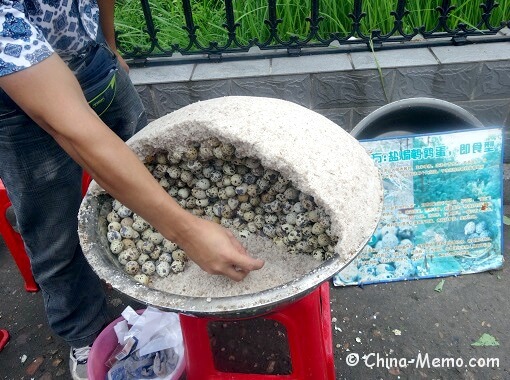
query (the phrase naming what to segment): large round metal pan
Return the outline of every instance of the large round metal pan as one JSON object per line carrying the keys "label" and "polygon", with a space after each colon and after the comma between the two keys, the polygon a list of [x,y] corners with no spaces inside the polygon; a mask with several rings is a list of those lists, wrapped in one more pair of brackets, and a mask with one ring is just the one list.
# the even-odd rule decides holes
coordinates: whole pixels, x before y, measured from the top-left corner
{"label": "large round metal pan", "polygon": [[214,136],[235,146],[236,152],[245,156],[259,158],[264,167],[276,170],[293,182],[298,189],[313,196],[317,205],[324,208],[331,218],[331,231],[339,237],[333,257],[323,262],[314,270],[285,284],[259,292],[237,296],[207,298],[182,296],[140,285],[122,270],[109,250],[105,232],[107,225],[104,209],[106,195],[96,183],[92,182],[80,208],[79,221],[80,242],[88,261],[101,278],[123,293],[141,302],[166,310],[203,316],[226,317],[239,317],[261,315],[285,305],[309,293],[347,265],[363,248],[375,230],[381,214],[383,194],[382,184],[379,172],[372,160],[358,141],[333,122],[317,113],[293,103],[275,99],[255,97],[224,97],[192,104],[154,121],[127,142],[141,160],[161,150],[167,151]]}

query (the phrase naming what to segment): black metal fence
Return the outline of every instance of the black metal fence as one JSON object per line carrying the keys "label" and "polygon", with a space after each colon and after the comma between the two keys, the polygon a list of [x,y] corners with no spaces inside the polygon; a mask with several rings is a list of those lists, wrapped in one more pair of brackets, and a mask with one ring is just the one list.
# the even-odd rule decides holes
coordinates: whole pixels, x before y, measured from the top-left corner
{"label": "black metal fence", "polygon": [[162,46],[158,37],[160,31],[155,24],[152,10],[149,0],[140,0],[145,22],[145,31],[148,43],[143,46],[132,46],[127,50],[120,40],[122,32],[117,35],[120,50],[125,58],[132,59],[134,63],[145,64],[168,64],[185,61],[192,62],[207,60],[236,59],[254,59],[253,55],[243,54],[254,48],[260,49],[261,53],[257,57],[330,53],[342,51],[368,50],[415,47],[419,44],[429,46],[452,44],[457,45],[470,43],[474,41],[482,42],[510,41],[510,35],[499,33],[504,27],[510,27],[510,20],[499,21],[495,24],[491,24],[492,14],[500,5],[496,0],[472,0],[478,3],[480,18],[476,25],[459,22],[454,28],[449,18],[457,6],[450,0],[439,1],[435,11],[437,18],[433,27],[418,26],[410,29],[402,27],[410,11],[406,8],[407,0],[395,1],[395,9],[390,12],[393,22],[393,28],[386,32],[376,29],[364,32],[361,24],[368,14],[362,10],[369,0],[352,0],[353,7],[348,16],[351,22],[347,32],[331,31],[325,36],[318,31],[324,18],[320,16],[321,0],[310,0],[309,16],[305,18],[309,26],[307,35],[303,37],[291,36],[286,38],[280,34],[279,25],[282,20],[277,13],[278,9],[276,0],[267,0],[267,17],[259,28],[267,28],[267,38],[263,41],[253,38],[243,43],[238,37],[237,29],[242,25],[235,21],[233,0],[224,0],[224,27],[227,38],[223,42],[214,41],[200,42],[196,32],[203,26],[196,25],[192,8],[193,0],[182,0],[182,17],[186,24],[181,26],[187,36],[187,43],[180,45],[176,43]]}

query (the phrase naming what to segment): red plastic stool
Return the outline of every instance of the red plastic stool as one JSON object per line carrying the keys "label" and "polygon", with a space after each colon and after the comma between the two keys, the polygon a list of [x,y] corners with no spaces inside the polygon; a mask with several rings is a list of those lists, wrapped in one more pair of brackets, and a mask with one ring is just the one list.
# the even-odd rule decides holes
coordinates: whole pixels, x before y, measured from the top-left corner
{"label": "red plastic stool", "polygon": [[6,217],[6,211],[12,205],[8,197],[7,192],[1,180],[0,181],[0,232],[25,282],[25,289],[29,292],[37,292],[39,288],[33,277],[31,269],[30,262],[25,250],[24,244],[20,235],[13,228]]}
{"label": "red plastic stool", "polygon": [[[33,277],[30,262],[25,250],[24,244],[20,234],[15,231],[9,222],[6,217],[6,211],[11,205],[7,192],[1,180],[0,181],[0,232],[25,282],[25,289],[29,292],[37,292],[39,288]],[[81,187],[82,191],[82,195],[85,195],[89,185],[91,178],[85,171],[83,174]]]}
{"label": "red plastic stool", "polygon": [[[187,366],[186,373],[186,380],[310,380],[335,380],[335,373],[332,340],[332,333],[329,297],[329,282],[325,283],[308,295],[282,309],[262,316],[237,320],[204,318],[181,314],[180,319],[184,342]],[[284,356],[291,359],[289,365],[282,364],[282,358],[275,355],[266,368],[259,368],[253,361],[253,356],[272,357],[271,351],[277,345],[282,346],[282,339],[287,339],[283,346],[287,345],[289,354]],[[221,338],[223,328],[229,328],[229,337],[234,329],[234,335],[244,342],[245,347],[229,347],[229,341]],[[258,326],[262,328],[268,325],[274,336],[257,340]],[[243,360],[243,352],[250,357]],[[249,337],[252,332],[255,337]],[[275,369],[275,364],[281,367]],[[268,347],[261,347],[263,343]]]}

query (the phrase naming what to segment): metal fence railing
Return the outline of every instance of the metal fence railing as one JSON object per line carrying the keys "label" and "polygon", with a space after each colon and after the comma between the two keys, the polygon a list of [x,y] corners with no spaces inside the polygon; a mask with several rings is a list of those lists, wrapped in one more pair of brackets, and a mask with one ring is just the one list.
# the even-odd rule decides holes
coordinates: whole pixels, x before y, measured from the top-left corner
{"label": "metal fence railing", "polygon": [[510,19],[493,21],[493,14],[501,4],[494,0],[471,0],[478,9],[479,19],[476,23],[452,23],[451,16],[456,8],[455,0],[437,0],[438,6],[431,11],[435,15],[433,26],[420,25],[409,28],[404,26],[409,15],[408,0],[394,0],[395,7],[388,16],[392,18],[392,30],[382,31],[378,29],[367,30],[362,26],[368,14],[363,9],[370,0],[351,0],[352,8],[348,14],[350,25],[346,25],[343,31],[330,30],[326,32],[319,30],[325,18],[321,14],[321,0],[309,0],[310,7],[305,18],[308,25],[307,35],[301,36],[282,34],[279,28],[283,16],[276,0],[267,0],[266,17],[259,28],[266,28],[265,39],[254,37],[244,41],[239,38],[238,30],[242,25],[242,21],[236,21],[233,0],[218,0],[224,13],[224,23],[220,27],[224,30],[225,36],[221,41],[201,41],[197,33],[202,26],[196,24],[192,0],[182,0],[181,17],[184,23],[181,27],[186,36],[186,43],[168,43],[165,47],[160,40],[161,29],[154,19],[154,4],[147,0],[140,0],[140,6],[145,24],[143,28],[144,43],[127,46],[122,41],[123,31],[118,31],[117,37],[120,50],[124,57],[140,64],[170,64],[183,61],[192,62],[207,60],[244,59],[254,59],[254,54],[243,54],[254,48],[259,48],[261,53],[255,57],[328,53],[342,51],[369,50],[415,47],[419,44],[430,46],[450,44],[456,45],[469,43],[474,41],[483,42],[510,41],[510,34],[506,35],[500,30],[510,27]]}

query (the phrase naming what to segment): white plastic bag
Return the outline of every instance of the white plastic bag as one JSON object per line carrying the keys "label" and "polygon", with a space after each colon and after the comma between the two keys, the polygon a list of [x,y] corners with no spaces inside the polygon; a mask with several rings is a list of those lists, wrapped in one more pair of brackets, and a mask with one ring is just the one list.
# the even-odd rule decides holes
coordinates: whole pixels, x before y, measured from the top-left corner
{"label": "white plastic bag", "polygon": [[170,312],[165,312],[150,306],[141,315],[128,306],[122,313],[124,320],[116,324],[114,328],[119,344],[117,348],[111,356],[108,365],[112,367],[108,372],[108,380],[170,379],[172,374],[183,361],[184,351],[182,334],[178,314]]}

